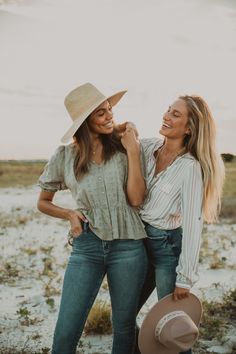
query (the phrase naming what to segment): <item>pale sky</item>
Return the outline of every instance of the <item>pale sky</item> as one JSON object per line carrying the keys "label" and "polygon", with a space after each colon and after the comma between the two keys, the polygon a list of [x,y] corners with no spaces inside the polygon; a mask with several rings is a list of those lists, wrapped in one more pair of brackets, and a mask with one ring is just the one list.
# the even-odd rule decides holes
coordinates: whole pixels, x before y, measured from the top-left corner
{"label": "pale sky", "polygon": [[114,110],[117,121],[131,120],[136,124],[142,137],[157,136],[163,113],[179,94],[198,94],[204,97],[210,106],[216,121],[218,131],[217,140],[220,152],[230,152],[236,154],[235,134],[236,128],[236,90],[235,86],[236,80],[236,2],[227,0],[62,0],[21,0],[0,5],[0,41],[1,45],[0,66],[0,159],[48,159],[60,143],[60,139],[71,124],[71,120],[64,107],[64,97],[70,90],[86,82],[91,82],[107,96],[119,90],[128,89],[128,93]]}

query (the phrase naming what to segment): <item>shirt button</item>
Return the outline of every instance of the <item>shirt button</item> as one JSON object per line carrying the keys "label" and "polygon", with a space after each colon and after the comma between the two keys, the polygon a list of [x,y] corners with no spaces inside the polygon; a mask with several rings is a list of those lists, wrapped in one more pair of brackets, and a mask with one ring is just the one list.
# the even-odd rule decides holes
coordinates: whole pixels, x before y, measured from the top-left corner
{"label": "shirt button", "polygon": [[98,177],[99,180],[102,180],[102,177]]}

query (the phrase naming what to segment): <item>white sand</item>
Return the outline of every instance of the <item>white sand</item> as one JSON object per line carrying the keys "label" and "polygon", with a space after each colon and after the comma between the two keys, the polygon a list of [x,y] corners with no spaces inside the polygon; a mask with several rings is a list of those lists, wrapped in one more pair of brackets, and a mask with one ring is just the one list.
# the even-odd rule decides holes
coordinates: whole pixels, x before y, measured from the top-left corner
{"label": "white sand", "polygon": [[[1,248],[0,267],[8,267],[9,271],[18,275],[17,277],[12,276],[0,284],[0,348],[8,348],[13,347],[19,350],[39,351],[43,348],[50,348],[60,298],[59,294],[50,296],[56,302],[53,309],[46,303],[45,288],[54,292],[60,292],[66,261],[70,251],[66,238],[68,230],[68,223],[58,219],[51,218],[38,212],[35,207],[39,189],[35,187],[29,188],[16,188],[0,189],[0,220],[1,224],[0,235]],[[205,231],[201,254],[201,261],[199,270],[200,280],[192,290],[201,297],[213,300],[220,300],[226,291],[236,287],[236,225],[223,224],[208,226]],[[88,336],[82,338],[80,353],[110,353],[112,336]],[[209,350],[218,353],[231,353],[231,346],[236,342],[235,327],[228,334],[229,338],[223,346],[217,342],[208,343]],[[68,192],[60,192],[55,196],[60,205],[74,207],[75,203]],[[28,326],[21,324],[17,311],[25,306],[30,312],[29,318],[32,323]],[[147,304],[143,308],[139,317],[140,324],[143,317],[152,304],[157,300],[154,292]],[[51,273],[43,274],[45,257],[52,261],[52,268]],[[109,301],[109,293],[102,287],[98,297]],[[223,269],[209,269],[215,264]]]}

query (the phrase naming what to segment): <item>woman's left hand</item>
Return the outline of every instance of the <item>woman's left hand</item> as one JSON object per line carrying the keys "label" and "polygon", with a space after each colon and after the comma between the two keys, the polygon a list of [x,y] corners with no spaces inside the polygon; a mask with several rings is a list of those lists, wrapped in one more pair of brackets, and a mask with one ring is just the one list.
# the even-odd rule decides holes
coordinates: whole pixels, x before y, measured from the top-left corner
{"label": "woman's left hand", "polygon": [[176,287],[173,293],[173,300],[179,300],[189,297],[190,291],[190,289],[183,288],[179,287]]}
{"label": "woman's left hand", "polygon": [[126,130],[125,131],[122,135],[121,142],[124,147],[127,151],[128,152],[132,152],[139,153],[140,145],[139,141],[137,138],[137,134],[136,129],[134,129],[132,125],[128,123],[126,126]]}
{"label": "woman's left hand", "polygon": [[127,128],[129,128],[133,129],[137,138],[138,138],[139,134],[135,124],[133,122],[127,121],[129,122],[125,122],[121,124],[117,124],[115,127],[116,130],[122,137]]}

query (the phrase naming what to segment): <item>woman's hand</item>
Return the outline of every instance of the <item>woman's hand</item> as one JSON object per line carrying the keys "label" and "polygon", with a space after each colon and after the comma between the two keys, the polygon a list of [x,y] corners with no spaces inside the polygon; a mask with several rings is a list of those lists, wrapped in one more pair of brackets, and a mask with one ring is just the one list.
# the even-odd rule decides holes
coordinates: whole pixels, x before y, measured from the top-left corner
{"label": "woman's hand", "polygon": [[137,138],[137,130],[133,128],[133,124],[127,123],[126,125],[126,129],[122,135],[121,142],[124,147],[127,151],[127,152],[134,153],[138,153],[139,155],[140,148],[140,144],[138,139]]}
{"label": "woman's hand", "polygon": [[88,222],[87,220],[81,212],[77,210],[74,210],[60,207],[54,204],[53,205],[53,200],[55,193],[56,192],[42,191],[41,190],[39,197],[37,205],[39,210],[44,213],[51,216],[67,220],[70,222],[71,227],[68,236],[70,238],[75,238],[79,236],[82,232],[82,227],[81,220],[84,222]]}
{"label": "woman's hand", "polygon": [[85,222],[89,222],[87,220],[81,212],[77,210],[70,210],[68,214],[69,215],[68,219],[70,223],[71,226],[70,233],[73,237],[73,238],[77,238],[81,234],[83,230],[81,221]]}
{"label": "woman's hand", "polygon": [[186,298],[188,298],[190,293],[190,289],[183,288],[179,287],[176,287],[173,294],[173,300],[180,300]]}
{"label": "woman's hand", "polygon": [[117,124],[115,127],[116,131],[118,131],[118,132],[122,137],[123,135],[123,134],[127,128],[132,128],[134,131],[137,139],[139,135],[139,134],[137,129],[134,123],[132,122],[125,122],[121,124]]}

